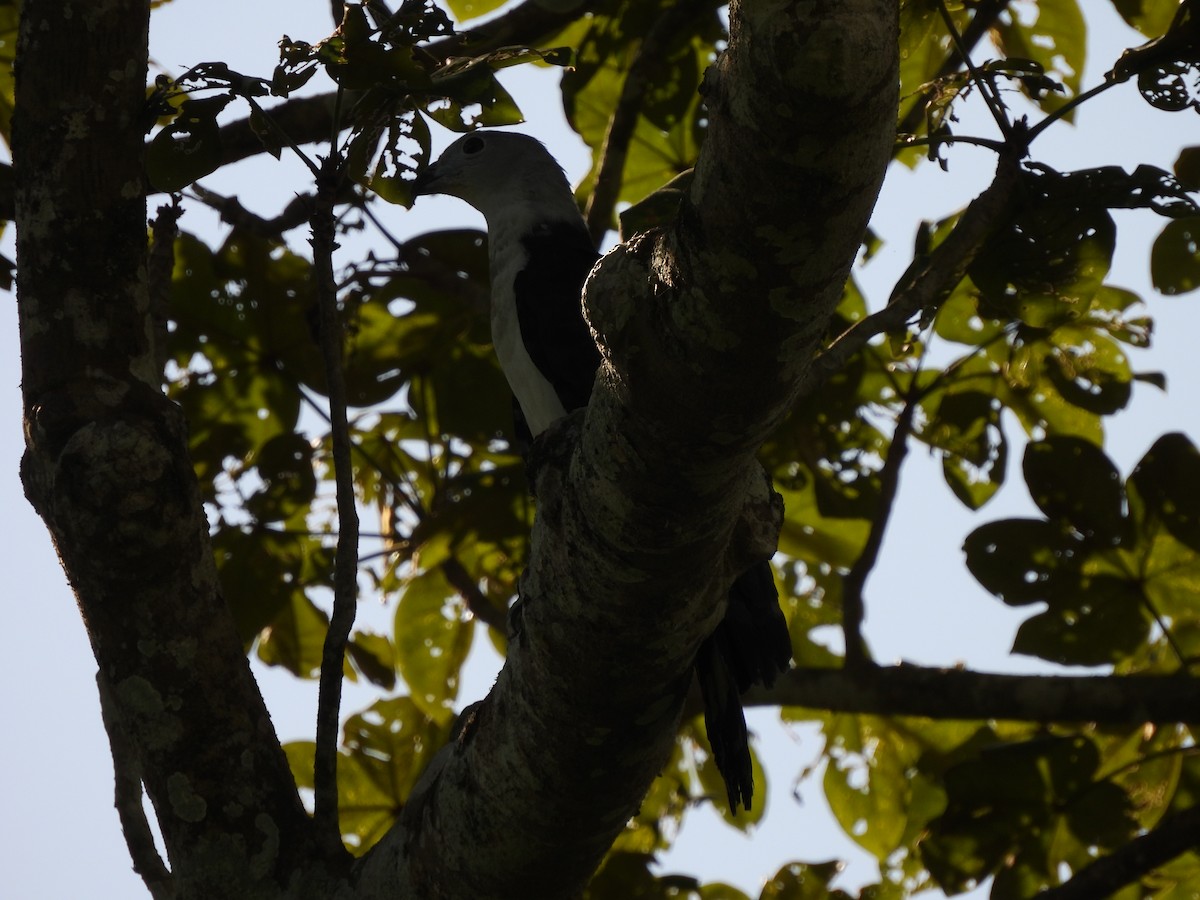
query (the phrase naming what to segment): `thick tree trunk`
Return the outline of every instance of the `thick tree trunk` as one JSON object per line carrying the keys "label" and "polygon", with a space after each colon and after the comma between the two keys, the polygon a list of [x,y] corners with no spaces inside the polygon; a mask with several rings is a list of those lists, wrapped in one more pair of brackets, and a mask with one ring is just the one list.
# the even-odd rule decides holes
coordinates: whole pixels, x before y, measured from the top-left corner
{"label": "thick tree trunk", "polygon": [[254,897],[279,893],[303,857],[308,823],[218,585],[203,506],[187,453],[186,426],[179,409],[163,396],[154,360],[146,278],[146,207],[142,159],[149,0],[25,0],[20,25],[13,149],[16,183],[18,290],[27,448],[21,470],[27,496],[47,524],[85,619],[114,726],[124,733],[158,816],[180,898],[231,896],[229,885],[242,885]]}

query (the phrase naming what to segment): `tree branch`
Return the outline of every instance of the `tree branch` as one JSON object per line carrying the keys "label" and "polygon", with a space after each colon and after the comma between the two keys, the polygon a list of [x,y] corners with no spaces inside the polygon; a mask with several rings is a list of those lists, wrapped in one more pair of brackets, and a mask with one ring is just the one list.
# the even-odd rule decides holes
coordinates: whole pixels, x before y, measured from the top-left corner
{"label": "tree branch", "polygon": [[347,412],[348,403],[342,361],[343,328],[338,308],[332,258],[335,245],[334,199],[342,179],[342,159],[333,147],[321,167],[312,219],[312,244],[320,323],[319,334],[326,375],[339,528],[335,559],[333,609],[323,648],[320,676],[314,762],[314,820],[319,839],[330,858],[348,857],[342,842],[338,816],[338,792],[337,775],[339,716],[346,645],[356,617],[359,525],[354,486],[352,453]]}
{"label": "tree branch", "polygon": [[1012,675],[903,665],[855,669],[796,668],[784,674],[772,689],[755,688],[744,698],[751,705],[801,706],[820,710],[892,716],[918,716],[936,719],[1005,719],[1036,722],[1092,722],[1114,725],[1195,722],[1200,708],[1200,679],[1181,676],[1070,676]]}
{"label": "tree branch", "polygon": [[880,474],[879,504],[862,551],[843,580],[843,629],[845,641],[844,665],[848,668],[861,667],[870,661],[862,635],[862,627],[865,617],[864,587],[868,576],[876,564],[898,492],[900,471],[907,453],[917,403],[915,394],[916,378],[914,373],[913,385],[898,418],[889,450]]}
{"label": "tree branch", "polygon": [[595,183],[585,211],[585,219],[594,243],[598,245],[611,224],[623,179],[623,173],[629,147],[650,81],[651,69],[659,62],[668,45],[697,11],[708,9],[710,4],[701,0],[679,0],[658,17],[644,36],[626,75],[599,152],[599,163]]}
{"label": "tree branch", "polygon": [[286,232],[309,222],[313,213],[314,196],[310,194],[297,194],[278,215],[268,219],[247,210],[236,196],[226,197],[208,189],[197,182],[189,189],[200,202],[219,213],[221,221],[245,232],[270,240],[278,240]]}
{"label": "tree branch", "polygon": [[1066,883],[1037,894],[1038,900],[1093,900],[1093,898],[1113,896],[1122,888],[1133,883],[1182,854],[1200,846],[1200,806],[1194,806],[1184,811],[1165,818],[1152,830],[1135,838],[1110,854],[1077,871]]}
{"label": "tree branch", "polygon": [[102,720],[110,745],[114,767],[114,803],[135,871],[142,879],[154,900],[172,900],[177,895],[174,880],[159,854],[143,806],[143,785],[136,751],[122,729],[110,689],[103,678],[97,677]]}
{"label": "tree branch", "polygon": [[931,317],[963,278],[969,265],[992,234],[1006,222],[1019,198],[1020,166],[1016,160],[1002,155],[992,184],[968,205],[950,234],[930,254],[916,258],[895,286],[886,307],[852,325],[818,356],[800,390],[801,397],[809,395],[839,370],[876,335],[900,331],[918,313]]}

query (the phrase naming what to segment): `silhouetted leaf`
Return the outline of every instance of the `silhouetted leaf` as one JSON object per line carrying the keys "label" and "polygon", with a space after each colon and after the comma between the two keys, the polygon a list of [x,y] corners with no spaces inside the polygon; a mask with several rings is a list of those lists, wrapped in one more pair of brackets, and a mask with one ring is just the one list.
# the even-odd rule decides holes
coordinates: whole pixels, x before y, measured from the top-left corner
{"label": "silhouetted leaf", "polygon": [[268,627],[262,632],[258,645],[258,657],[269,665],[280,665],[301,678],[315,678],[319,674],[322,658],[322,650],[329,622],[329,617],[302,594],[293,593],[289,604],[280,615],[275,616]]}
{"label": "silhouetted leaf", "polygon": [[245,508],[260,521],[279,521],[303,512],[315,497],[317,481],[312,462],[313,449],[309,441],[297,432],[274,436],[249,458],[262,481],[261,487],[245,499]]}
{"label": "silhouetted leaf", "polygon": [[233,98],[232,93],[214,97],[190,98],[183,103],[178,114],[151,142],[146,155],[147,174],[153,186],[163,191],[177,191],[216,170],[221,165],[222,149],[216,117]]}
{"label": "silhouetted leaf", "polygon": [[1159,519],[1173,537],[1193,550],[1200,552],[1200,453],[1189,439],[1181,433],[1171,433],[1159,438],[1134,469],[1130,481],[1140,500],[1142,517]]}
{"label": "silhouetted leaf", "polygon": [[391,642],[386,636],[368,632],[356,632],[347,644],[347,652],[351,661],[357,670],[372,683],[388,691],[393,690],[396,683],[396,669],[395,650]]}
{"label": "silhouetted leaf", "polygon": [[839,875],[842,869],[842,862],[834,860],[822,863],[790,863],[783,867],[766,883],[760,896],[760,900],[849,900],[849,895],[842,891],[830,888],[830,882]]}
{"label": "silhouetted leaf", "polygon": [[1124,492],[1119,472],[1105,454],[1091,442],[1064,435],[1028,445],[1024,459],[1024,474],[1033,500],[1048,518],[1067,523],[1085,536],[1115,543],[1121,534],[1124,512]]}
{"label": "silhouetted leaf", "polygon": [[1009,605],[1023,605],[1047,598],[1049,594],[1072,593],[1078,586],[1079,556],[1085,549],[1082,539],[1060,525],[1034,519],[1009,519],[986,524],[973,531],[964,542],[967,566],[976,579],[987,589]]}
{"label": "silhouetted leaf", "polygon": [[1200,215],[1168,222],[1156,239],[1152,247],[1150,264],[1152,281],[1155,288],[1164,294],[1171,295],[1191,292],[1200,286]]}
{"label": "silhouetted leaf", "polygon": [[1057,582],[1043,592],[1048,608],[1019,625],[1012,652],[1034,656],[1064,665],[1096,666],[1116,662],[1128,656],[1147,640],[1151,623],[1144,606],[1142,594],[1132,581],[1102,576],[1082,579],[1073,588]]}

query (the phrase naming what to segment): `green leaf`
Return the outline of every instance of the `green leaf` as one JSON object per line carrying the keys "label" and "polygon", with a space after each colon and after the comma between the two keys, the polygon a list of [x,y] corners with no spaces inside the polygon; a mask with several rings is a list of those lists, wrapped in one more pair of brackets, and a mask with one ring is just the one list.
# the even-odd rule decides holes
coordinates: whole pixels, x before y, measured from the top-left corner
{"label": "green leaf", "polygon": [[276,616],[260,637],[257,650],[259,658],[268,665],[282,666],[301,678],[314,678],[319,675],[322,659],[322,652],[329,621],[328,616],[302,594],[293,594],[290,603],[281,615]]}
{"label": "green leaf", "polygon": [[1073,186],[1055,180],[1057,176],[1034,179],[1031,185],[1047,190],[1046,198],[1035,202],[1006,229],[989,239],[967,271],[980,292],[980,311],[986,315],[1018,319],[1036,328],[1053,328],[1084,316],[1107,274],[1115,244],[1115,225],[1106,208],[1055,201],[1054,190],[1073,190]]}
{"label": "green leaf", "polygon": [[416,61],[413,48],[404,44],[387,45],[378,40],[378,32],[370,25],[364,6],[347,4],[343,9],[343,20],[334,35],[321,44],[319,58],[324,62],[329,76],[341,86],[350,90],[366,90],[381,84],[410,89],[428,86],[429,78],[424,68]]}
{"label": "green leaf", "polygon": [[662,187],[619,213],[620,231],[623,240],[627,240],[636,234],[664,226],[673,221],[691,183],[693,171],[689,169],[671,180]]}
{"label": "green leaf", "polygon": [[670,759],[651,785],[638,810],[615,840],[610,851],[610,859],[617,854],[626,853],[649,855],[670,848],[692,800],[690,787],[694,776],[691,736],[694,732],[692,724],[687,724],[675,741]]}
{"label": "green leaf", "polygon": [[1188,437],[1180,433],[1171,433],[1159,438],[1134,469],[1129,481],[1138,499],[1142,519],[1153,518],[1160,520],[1174,538],[1194,551],[1200,551],[1200,453]]}
{"label": "green leaf", "polygon": [[212,539],[215,560],[222,584],[222,592],[233,616],[244,645],[248,648],[258,633],[281,616],[289,613],[293,602],[307,602],[303,593],[308,586],[328,586],[332,571],[332,552],[322,546],[319,537],[283,533],[266,529],[248,529],[221,525],[215,529]]}
{"label": "green leaf", "polygon": [[1173,167],[1174,174],[1181,186],[1188,191],[1200,191],[1200,146],[1190,146],[1182,149],[1179,154]]}
{"label": "green leaf", "polygon": [[1150,262],[1152,283],[1157,290],[1166,295],[1188,293],[1200,287],[1200,215],[1168,222],[1153,244]]}
{"label": "green leaf", "polygon": [[979,310],[979,290],[968,277],[962,281],[940,308],[935,319],[935,331],[937,335],[947,340],[972,346],[983,346],[994,341],[1003,334],[1003,324],[996,318],[984,317]]}
{"label": "green leaf", "polygon": [[1076,589],[1046,590],[1047,610],[1028,619],[1019,626],[1013,645],[1013,652],[1038,657],[1063,665],[1097,666],[1119,661],[1137,650],[1149,637],[1150,621],[1143,604],[1142,594],[1134,583],[1120,578],[1097,577],[1081,581]]}
{"label": "green leaf", "polygon": [[459,672],[470,648],[474,633],[474,620],[466,615],[461,602],[439,569],[424,571],[409,583],[397,607],[394,625],[394,637],[398,669],[412,691],[412,699],[427,715],[440,722],[449,721],[459,685]]}
{"label": "green leaf", "polygon": [[1049,519],[1067,523],[1087,537],[1097,537],[1103,541],[1115,543],[1122,533],[1124,520],[1124,492],[1120,474],[1114,465],[1100,449],[1090,442],[1069,435],[1029,444],[1024,457],[1024,475],[1034,501]]}
{"label": "green leaf", "polygon": [[[992,896],[1030,896],[1041,886],[1057,883],[1052,845],[1061,840],[1063,831],[1069,829],[1070,809],[1092,788],[1099,760],[1095,745],[1084,737],[1040,737],[1020,743],[988,746],[946,771],[947,810],[931,823],[919,846],[922,860],[945,893],[959,893],[992,874],[998,875]],[[1086,848],[1073,841],[1081,854]]]}
{"label": "green leaf", "polygon": [[[905,830],[909,785],[890,739],[895,733],[885,730],[876,735],[864,717],[844,716],[837,724],[835,734],[841,736],[847,728],[857,725],[863,730],[858,741],[830,754],[823,781],[824,793],[831,810],[846,834],[882,861],[898,848]],[[869,737],[881,738],[877,745]]]}
{"label": "green leaf", "polygon": [[504,4],[505,0],[447,0],[446,5],[456,20],[461,23],[477,17],[485,15],[497,9]]}
{"label": "green leaf", "polygon": [[781,868],[764,886],[759,900],[842,900],[849,897],[842,890],[830,890],[830,882],[840,875],[844,864],[837,859],[822,863],[790,863]]}
{"label": "green leaf", "polygon": [[[372,846],[387,832],[411,797],[413,788],[434,755],[449,739],[449,726],[443,726],[423,714],[409,697],[379,700],[362,713],[350,717],[345,724],[343,742],[338,761],[338,818],[343,838],[351,852],[360,855]],[[310,741],[285,743],[284,749],[298,787],[312,789],[315,745]]]}
{"label": "green leaf", "polygon": [[987,589],[1008,605],[1023,605],[1046,599],[1050,593],[1070,593],[1078,587],[1079,556],[1084,550],[1082,538],[1059,525],[1041,520],[1025,519],[1009,519],[985,524],[970,533],[964,543],[967,565],[973,576]]}
{"label": "green leaf", "polygon": [[352,637],[347,646],[347,652],[355,668],[372,683],[388,691],[394,690],[396,682],[396,671],[395,648],[386,636],[368,632],[358,632]]}
{"label": "green leaf", "polygon": [[[654,62],[647,82],[653,87],[638,116],[625,160],[618,202],[636,203],[694,165],[703,139],[705,117],[701,113],[698,85],[724,30],[712,7],[700,4],[691,19],[681,24]],[[634,36],[643,34],[660,12],[653,4],[623,4],[615,15],[596,15],[558,37],[566,43],[578,42],[575,70],[564,73],[562,89],[567,120],[593,151],[593,167],[577,190],[584,196],[592,191],[610,120],[620,100],[630,60],[637,46]]]}
{"label": "green leaf", "polygon": [[413,788],[433,757],[450,738],[450,724],[426,715],[410,696],[378,700],[365,711],[350,717],[345,724],[343,741],[345,752],[339,760],[339,819],[342,832],[352,852],[361,854],[386,833],[411,797]]}
{"label": "green leaf", "polygon": [[1004,482],[1007,459],[1007,442],[1000,424],[1001,405],[998,399],[978,391],[964,391],[929,397],[922,405],[929,420],[919,433],[921,439],[942,450],[943,476],[960,501],[970,509],[978,509],[991,498]]}
{"label": "green leaf", "polygon": [[152,140],[147,150],[146,163],[148,177],[156,189],[168,192],[178,191],[200,178],[216,170],[222,163],[222,147],[216,117],[233,98],[232,93],[200,99],[190,98],[183,103],[177,117]]}
{"label": "green leaf", "polygon": [[1163,35],[1167,30],[1178,9],[1178,0],[1112,0],[1113,5],[1124,20],[1131,26],[1147,37],[1153,38]]}
{"label": "green leaf", "polygon": [[686,876],[656,876],[649,870],[656,860],[653,854],[627,851],[615,851],[608,854],[599,870],[595,873],[580,900],[625,900],[629,898],[639,900],[672,900],[676,898],[695,898],[700,887],[696,879]]}
{"label": "green leaf", "polygon": [[1027,25],[1023,17],[1013,14],[999,19],[995,27],[998,41],[1006,56],[1033,60],[1067,88],[1067,94],[1052,91],[1038,94],[1034,99],[1047,111],[1055,110],[1080,93],[1080,84],[1086,61],[1087,27],[1077,0],[1041,0],[1034,8],[1037,17]]}

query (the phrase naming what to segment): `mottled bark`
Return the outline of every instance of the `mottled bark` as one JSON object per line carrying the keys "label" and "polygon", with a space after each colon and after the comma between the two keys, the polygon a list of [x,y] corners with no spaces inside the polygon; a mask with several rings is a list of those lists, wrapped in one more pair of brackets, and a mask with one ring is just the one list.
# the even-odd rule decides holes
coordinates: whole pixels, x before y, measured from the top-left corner
{"label": "mottled bark", "polygon": [[99,666],[101,685],[111,702],[110,719],[137,757],[138,769],[160,820],[178,897],[234,896],[226,887],[244,884],[242,895],[268,896],[281,892],[305,853],[307,820],[220,592],[202,502],[187,453],[186,427],[179,409],[163,396],[155,363],[146,271],[147,231],[142,158],[149,2],[145,0],[25,0],[20,29],[13,145],[16,186],[18,289],[27,447],[21,473],[28,498],[45,520],[77,598]]}

